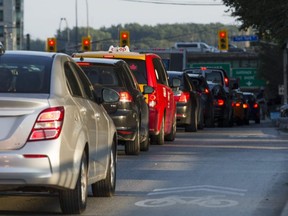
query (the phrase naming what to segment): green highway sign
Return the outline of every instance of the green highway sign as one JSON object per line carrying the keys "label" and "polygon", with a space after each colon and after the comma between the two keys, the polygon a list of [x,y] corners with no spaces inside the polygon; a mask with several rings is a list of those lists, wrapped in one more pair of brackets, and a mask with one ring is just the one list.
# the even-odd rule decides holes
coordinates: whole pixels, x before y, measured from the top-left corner
{"label": "green highway sign", "polygon": [[232,77],[237,79],[238,77],[240,87],[256,88],[265,86],[265,81],[257,78],[257,69],[255,68],[233,68],[232,71]]}
{"label": "green highway sign", "polygon": [[231,67],[230,63],[191,63],[193,64],[188,64],[188,68],[191,67],[197,68],[202,67],[213,68],[217,68],[224,69],[227,73],[228,76],[231,76]]}

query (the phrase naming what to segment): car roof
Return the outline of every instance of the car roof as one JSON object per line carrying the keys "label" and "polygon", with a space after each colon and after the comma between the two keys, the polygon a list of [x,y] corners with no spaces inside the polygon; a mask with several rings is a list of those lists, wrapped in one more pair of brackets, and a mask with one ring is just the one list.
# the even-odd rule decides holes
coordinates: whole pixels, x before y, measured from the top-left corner
{"label": "car roof", "polygon": [[243,92],[244,95],[256,95],[254,93],[250,92]]}
{"label": "car roof", "polygon": [[199,74],[185,73],[189,75],[189,77],[196,78],[206,79],[200,74]]}
{"label": "car roof", "polygon": [[167,73],[170,74],[183,74],[183,71],[169,71],[168,69]]}
{"label": "car roof", "polygon": [[188,72],[188,71],[199,70],[199,73],[201,70],[201,72],[203,71],[209,73],[213,72],[214,71],[222,71],[225,77],[228,77],[226,70],[222,68],[206,67],[194,67],[192,68],[188,68],[184,70]]}
{"label": "car roof", "polygon": [[146,60],[146,57],[150,55],[156,56],[156,57],[160,58],[157,54],[151,53],[147,53],[129,52],[118,52],[100,51],[90,51],[92,52],[75,53],[71,56],[75,57],[79,57],[102,58],[110,58],[127,59],[131,59]]}
{"label": "car roof", "polygon": [[11,50],[6,50],[4,54],[3,55],[9,54],[18,55],[29,55],[33,56],[34,55],[48,57],[52,57],[56,55],[65,55],[67,54],[61,53],[48,52],[40,51],[30,51],[24,50],[26,51],[22,50],[15,50],[9,51]]}
{"label": "car roof", "polygon": [[87,57],[89,58],[83,57],[74,57],[73,60],[77,62],[87,62],[94,63],[107,64],[111,64],[115,65],[119,63],[125,63],[125,61],[121,59],[115,59],[99,58],[91,58]]}

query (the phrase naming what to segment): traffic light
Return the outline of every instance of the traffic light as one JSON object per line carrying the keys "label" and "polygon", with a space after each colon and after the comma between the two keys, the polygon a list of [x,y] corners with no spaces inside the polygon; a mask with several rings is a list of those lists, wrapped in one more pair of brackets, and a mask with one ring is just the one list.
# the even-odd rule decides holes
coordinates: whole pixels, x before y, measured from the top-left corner
{"label": "traffic light", "polygon": [[223,29],[224,30],[219,30],[218,33],[218,47],[220,51],[227,51],[229,47],[228,37],[228,33],[227,30]]}
{"label": "traffic light", "polygon": [[51,38],[47,38],[46,49],[47,52],[56,52],[57,50],[57,41],[55,37]]}
{"label": "traffic light", "polygon": [[120,47],[124,47],[126,46],[130,47],[130,32],[128,31],[120,31]]}
{"label": "traffic light", "polygon": [[82,37],[82,51],[91,51],[91,38],[89,37]]}

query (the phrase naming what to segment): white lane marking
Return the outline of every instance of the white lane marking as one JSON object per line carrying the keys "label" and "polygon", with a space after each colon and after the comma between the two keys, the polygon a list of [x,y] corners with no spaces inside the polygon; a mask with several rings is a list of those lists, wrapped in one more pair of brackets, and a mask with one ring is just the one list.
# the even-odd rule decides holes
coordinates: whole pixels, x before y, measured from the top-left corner
{"label": "white lane marking", "polygon": [[176,193],[180,193],[190,191],[201,191],[216,192],[220,193],[225,194],[235,195],[244,196],[246,191],[248,190],[243,189],[239,189],[235,188],[218,186],[206,185],[199,185],[195,186],[179,187],[168,188],[156,189],[154,189],[153,192],[148,193],[148,196],[153,195],[167,194]]}

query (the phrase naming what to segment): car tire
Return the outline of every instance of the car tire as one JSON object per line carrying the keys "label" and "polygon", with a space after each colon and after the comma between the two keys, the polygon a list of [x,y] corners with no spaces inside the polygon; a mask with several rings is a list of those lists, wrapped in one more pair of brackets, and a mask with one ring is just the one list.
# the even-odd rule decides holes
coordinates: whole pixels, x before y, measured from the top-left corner
{"label": "car tire", "polygon": [[117,158],[115,144],[116,146],[115,142],[114,142],[111,148],[110,156],[109,161],[107,173],[105,179],[99,181],[92,184],[92,193],[94,197],[110,197],[114,195],[116,186],[116,164]]}
{"label": "car tire", "polygon": [[195,109],[193,112],[193,108],[191,113],[190,120],[190,124],[185,126],[185,132],[196,132],[197,130],[197,125],[198,127],[197,121],[198,123],[197,119],[197,115]]}
{"label": "car tire", "polygon": [[164,145],[164,140],[165,140],[164,136],[165,136],[164,126],[164,122],[165,120],[163,116],[161,123],[160,130],[158,135],[155,135],[151,136],[151,143],[157,145]]}
{"label": "car tire", "polygon": [[205,120],[205,126],[211,128],[213,128],[215,126],[214,119],[214,115],[213,110],[210,110],[210,112]]}
{"label": "car tire", "polygon": [[140,134],[139,123],[138,123],[136,135],[134,141],[126,141],[125,144],[125,154],[128,155],[138,155],[140,152]]}
{"label": "car tire", "polygon": [[88,190],[88,184],[87,163],[87,157],[85,152],[84,152],[81,159],[80,165],[79,176],[76,184],[75,189],[69,190],[60,190],[59,193],[60,208],[64,214],[79,214],[83,212],[86,208],[87,204]]}
{"label": "car tire", "polygon": [[145,133],[146,133],[145,137],[146,135],[146,139],[142,142],[140,144],[140,151],[149,151],[150,145],[149,135],[149,131],[147,129]]}
{"label": "car tire", "polygon": [[200,120],[199,118],[199,123],[197,127],[199,130],[203,130],[204,128],[204,116],[203,111],[200,111],[200,117],[199,115]]}
{"label": "car tire", "polygon": [[176,123],[177,125],[176,119],[176,115],[175,113],[173,120],[173,122],[171,128],[170,133],[165,136],[165,140],[168,141],[174,141],[176,136],[177,127]]}

